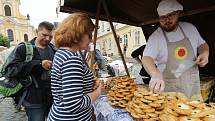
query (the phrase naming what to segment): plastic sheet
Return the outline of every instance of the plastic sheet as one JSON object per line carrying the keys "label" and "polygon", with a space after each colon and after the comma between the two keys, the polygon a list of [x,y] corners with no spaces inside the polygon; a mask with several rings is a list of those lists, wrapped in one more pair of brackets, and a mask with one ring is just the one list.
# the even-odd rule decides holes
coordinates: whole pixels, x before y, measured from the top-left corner
{"label": "plastic sheet", "polygon": [[103,96],[98,97],[95,103],[95,112],[97,121],[134,121],[127,111],[123,109],[114,108],[108,103],[108,99],[105,95],[101,95]]}

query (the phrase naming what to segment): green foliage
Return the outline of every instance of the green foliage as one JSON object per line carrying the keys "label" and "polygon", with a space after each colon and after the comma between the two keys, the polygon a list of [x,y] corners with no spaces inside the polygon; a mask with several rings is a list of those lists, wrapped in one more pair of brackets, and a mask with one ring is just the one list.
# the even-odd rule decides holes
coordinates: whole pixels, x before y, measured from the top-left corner
{"label": "green foliage", "polygon": [[10,45],[10,42],[7,37],[4,37],[4,36],[0,34],[0,46],[8,47],[9,49]]}

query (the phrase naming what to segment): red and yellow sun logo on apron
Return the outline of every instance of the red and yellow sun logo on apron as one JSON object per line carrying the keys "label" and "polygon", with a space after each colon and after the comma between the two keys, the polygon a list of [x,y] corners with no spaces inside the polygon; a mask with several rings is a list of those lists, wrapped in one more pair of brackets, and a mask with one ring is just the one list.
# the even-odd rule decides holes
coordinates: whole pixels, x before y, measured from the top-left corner
{"label": "red and yellow sun logo on apron", "polygon": [[184,47],[177,47],[175,50],[175,57],[180,60],[182,60],[186,58],[188,54],[188,52],[186,48]]}

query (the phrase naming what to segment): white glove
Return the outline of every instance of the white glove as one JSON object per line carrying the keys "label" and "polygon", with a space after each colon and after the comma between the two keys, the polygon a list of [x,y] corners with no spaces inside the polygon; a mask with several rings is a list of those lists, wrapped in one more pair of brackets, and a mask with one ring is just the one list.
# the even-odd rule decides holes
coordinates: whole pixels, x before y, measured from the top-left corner
{"label": "white glove", "polygon": [[149,85],[150,90],[154,92],[160,92],[164,91],[165,85],[162,74],[159,72],[160,73],[156,73],[151,76],[151,79]]}

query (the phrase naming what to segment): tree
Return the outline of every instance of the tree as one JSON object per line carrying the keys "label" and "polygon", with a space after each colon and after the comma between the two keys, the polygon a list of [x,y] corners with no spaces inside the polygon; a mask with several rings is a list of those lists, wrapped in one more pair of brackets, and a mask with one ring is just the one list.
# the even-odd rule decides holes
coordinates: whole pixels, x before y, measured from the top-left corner
{"label": "tree", "polygon": [[0,46],[8,47],[9,49],[10,46],[10,42],[7,37],[6,37],[1,34],[0,35]]}

